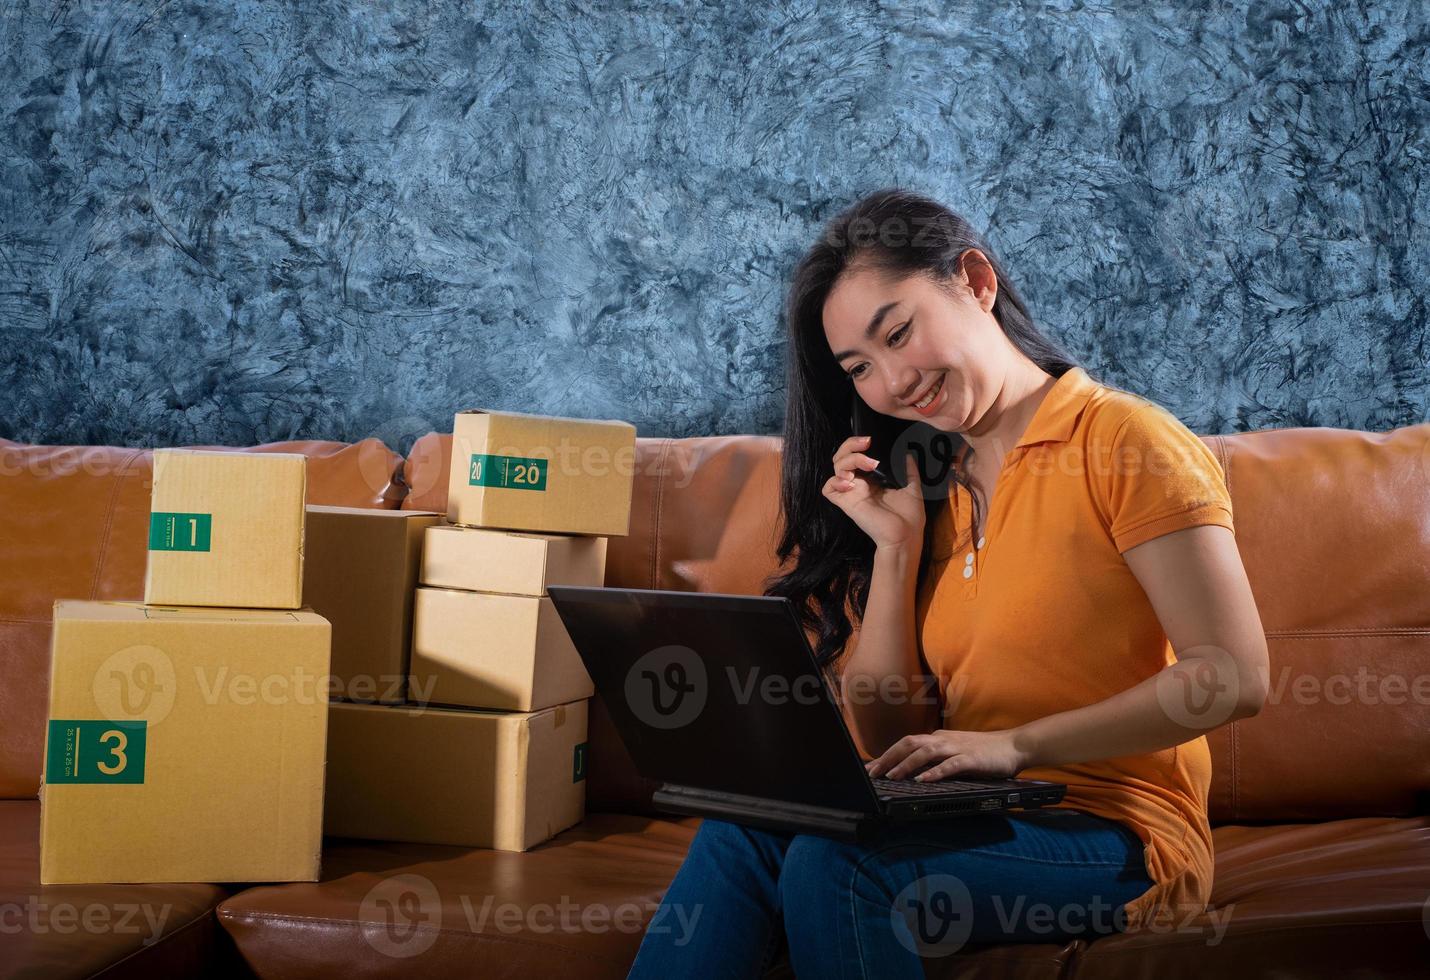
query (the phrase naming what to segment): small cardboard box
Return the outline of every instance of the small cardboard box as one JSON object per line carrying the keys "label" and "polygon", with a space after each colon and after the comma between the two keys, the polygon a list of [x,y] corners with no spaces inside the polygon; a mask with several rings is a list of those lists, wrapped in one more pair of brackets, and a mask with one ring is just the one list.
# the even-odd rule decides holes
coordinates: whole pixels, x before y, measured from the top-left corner
{"label": "small cardboard box", "polygon": [[469,528],[443,524],[427,528],[422,557],[421,584],[443,588],[537,596],[546,595],[547,584],[590,586],[603,586],[607,541],[605,537],[550,535]]}
{"label": "small cardboard box", "polygon": [[635,454],[636,427],[624,421],[566,419],[511,412],[472,410],[455,415],[448,500],[448,519],[450,523],[478,527],[589,535],[624,536],[629,533]]}
{"label": "small cardboard box", "polygon": [[410,702],[526,712],[590,697],[594,692],[593,684],[550,597],[519,596],[423,587],[415,591],[414,632],[409,675]]}
{"label": "small cardboard box", "polygon": [[332,694],[353,700],[396,704],[405,701],[412,629],[413,592],[417,585],[424,532],[443,519],[437,513],[310,505],[307,510],[303,603],[332,623]]}
{"label": "small cardboard box", "polygon": [[302,589],[306,457],[298,454],[254,453],[161,449],[153,453],[153,474],[145,594],[147,604],[295,609],[301,605]]}
{"label": "small cardboard box", "polygon": [[55,604],[49,710],[41,798],[40,883],[310,881],[319,876],[330,625],[312,611],[148,607],[137,603],[61,601]]}
{"label": "small cardboard box", "polygon": [[327,778],[326,833],[337,836],[523,851],[580,822],[584,815],[586,763],[587,702],[577,701],[528,714],[336,703],[331,704]]}

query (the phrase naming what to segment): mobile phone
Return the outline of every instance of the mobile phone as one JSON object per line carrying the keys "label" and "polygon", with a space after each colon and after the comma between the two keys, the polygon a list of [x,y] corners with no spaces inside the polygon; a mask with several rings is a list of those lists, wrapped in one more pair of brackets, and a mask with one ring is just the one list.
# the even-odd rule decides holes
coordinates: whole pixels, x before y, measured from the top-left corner
{"label": "mobile phone", "polygon": [[912,451],[921,480],[927,488],[945,488],[955,453],[954,440],[950,435],[926,423],[901,419],[876,412],[867,405],[856,391],[851,391],[850,425],[852,436],[871,436],[869,444],[863,452],[878,461],[874,471],[860,471],[885,488],[901,489],[907,484],[905,459]]}
{"label": "mobile phone", "polygon": [[[852,400],[850,423],[852,436],[871,436],[868,446],[862,452],[878,461],[874,471],[862,471],[881,486],[888,488],[901,488],[906,486],[904,456],[908,452],[909,440],[900,438],[912,423],[875,412],[863,400],[856,391],[851,393]],[[902,450],[897,461],[893,458],[896,447]]]}

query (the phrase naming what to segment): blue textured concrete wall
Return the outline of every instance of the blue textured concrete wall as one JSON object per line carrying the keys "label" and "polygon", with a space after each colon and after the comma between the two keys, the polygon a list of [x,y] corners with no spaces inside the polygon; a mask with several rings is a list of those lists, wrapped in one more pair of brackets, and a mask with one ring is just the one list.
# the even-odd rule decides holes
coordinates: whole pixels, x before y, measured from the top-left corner
{"label": "blue textured concrete wall", "polygon": [[935,195],[985,229],[1044,326],[1108,380],[1158,400],[1200,433],[1310,424],[1381,430],[1427,417],[1427,120],[1430,116],[1426,4],[1297,2],[1138,4],[1063,3],[640,5],[641,13],[601,12],[607,4],[166,0],[3,0],[0,4],[0,434],[27,441],[146,445],[379,435],[400,449],[465,406],[633,420],[643,436],[779,431],[784,406],[780,304],[794,260],[825,218],[863,192],[896,183]]}

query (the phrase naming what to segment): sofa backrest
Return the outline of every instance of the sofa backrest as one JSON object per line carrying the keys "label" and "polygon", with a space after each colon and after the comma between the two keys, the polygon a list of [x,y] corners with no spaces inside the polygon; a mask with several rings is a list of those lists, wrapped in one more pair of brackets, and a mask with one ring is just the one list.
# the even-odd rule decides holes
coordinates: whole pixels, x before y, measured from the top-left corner
{"label": "sofa backrest", "polygon": [[1209,736],[1214,768],[1210,805],[1213,822],[1245,822],[1425,813],[1430,792],[1430,423],[1378,433],[1326,428],[1271,430],[1204,439],[1220,457],[1231,491],[1238,544],[1268,639],[1271,669],[1269,698],[1260,715],[1219,728]]}
{"label": "sofa backrest", "polygon": [[[38,791],[45,718],[47,714],[52,606],[60,598],[111,600],[143,599],[153,452],[133,448],[32,446],[0,439],[0,799],[34,797]],[[356,444],[310,441],[275,443],[232,451],[301,453],[307,457],[308,503],[389,508],[398,506],[401,490],[395,479],[403,459],[374,438]]]}
{"label": "sofa backrest", "polygon": [[[1214,823],[1423,813],[1430,784],[1430,427],[1429,423],[1380,433],[1322,428],[1276,430],[1203,438],[1222,462],[1232,496],[1239,547],[1268,637],[1272,664],[1270,697],[1260,715],[1216,729],[1209,737],[1214,766],[1210,803]],[[151,453],[110,447],[35,447],[0,440],[0,798],[30,798],[37,792],[48,689],[50,615],[55,598],[133,599],[142,596]],[[734,436],[679,439],[638,439],[630,535],[610,540],[606,583],[631,587],[756,594],[776,567],[780,439],[774,437]],[[418,440],[405,462],[374,439],[357,444],[303,442],[270,444],[249,450],[299,452],[309,456],[309,502],[393,508],[404,491],[390,480],[399,465],[406,490],[402,508],[445,511],[450,435],[430,434]],[[648,811],[651,784],[638,776],[598,697],[591,704],[589,808]]]}
{"label": "sofa backrest", "polygon": [[[1321,427],[1202,437],[1222,462],[1233,501],[1237,540],[1269,642],[1272,692],[1259,716],[1220,727],[1209,736],[1214,772],[1209,802],[1213,823],[1423,813],[1430,782],[1430,423],[1378,434]],[[776,570],[780,439],[772,437],[638,438],[630,536],[609,541],[606,585],[759,595],[764,578]],[[588,802],[590,809],[648,809],[650,785],[637,775],[598,698],[592,702]],[[445,511],[450,436],[431,434],[417,441],[403,470],[411,491],[403,507]]]}

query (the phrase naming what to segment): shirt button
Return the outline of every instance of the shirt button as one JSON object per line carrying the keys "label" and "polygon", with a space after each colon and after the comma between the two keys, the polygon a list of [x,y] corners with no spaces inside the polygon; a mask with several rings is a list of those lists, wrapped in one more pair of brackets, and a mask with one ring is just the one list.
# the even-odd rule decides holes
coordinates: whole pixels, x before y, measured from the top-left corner
{"label": "shirt button", "polygon": [[986,537],[981,537],[976,544],[975,547],[979,549],[983,548],[986,542]]}
{"label": "shirt button", "polygon": [[967,565],[971,565],[974,561],[974,553],[971,552],[966,555],[965,561]]}
{"label": "shirt button", "polygon": [[963,571],[963,577],[966,579],[972,576],[974,571],[971,565],[966,565]]}

